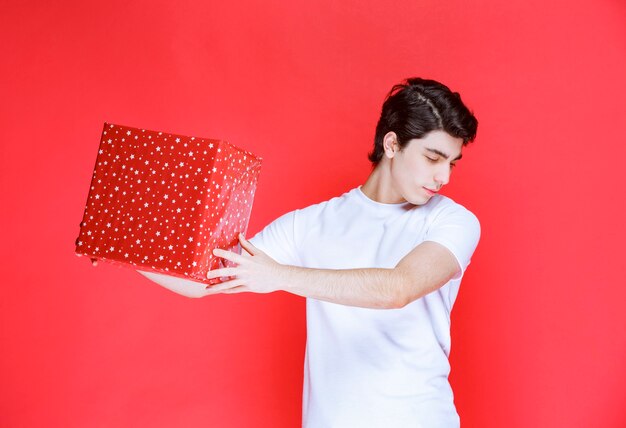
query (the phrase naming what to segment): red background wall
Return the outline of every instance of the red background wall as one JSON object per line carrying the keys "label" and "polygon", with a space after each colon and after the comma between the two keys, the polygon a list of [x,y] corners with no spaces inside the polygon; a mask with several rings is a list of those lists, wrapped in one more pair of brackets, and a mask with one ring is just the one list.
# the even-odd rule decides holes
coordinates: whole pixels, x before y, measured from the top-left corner
{"label": "red background wall", "polygon": [[453,312],[452,382],[463,427],[626,427],[626,374],[624,226],[624,127],[626,123],[626,5],[618,0],[348,1],[291,2],[250,0],[239,2],[166,1],[53,2],[3,1],[0,17],[2,74],[0,81],[1,288],[0,293],[0,426],[124,427],[137,426],[295,427],[299,425],[305,330],[304,300],[287,294],[220,296],[197,300],[177,296],[129,270],[106,265],[96,267],[72,255],[104,121],[172,132],[225,139],[265,157],[250,227],[251,234],[284,212],[329,198],[362,183],[370,170],[366,157],[384,96],[393,84],[412,74],[438,79],[461,92],[480,120],[478,141],[469,147],[444,193],[470,208],[481,219],[483,235]]}

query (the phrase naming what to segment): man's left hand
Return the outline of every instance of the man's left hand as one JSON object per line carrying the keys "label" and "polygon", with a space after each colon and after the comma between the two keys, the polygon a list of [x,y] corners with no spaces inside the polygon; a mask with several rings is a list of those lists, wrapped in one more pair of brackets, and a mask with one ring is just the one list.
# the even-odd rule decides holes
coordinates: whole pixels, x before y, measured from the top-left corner
{"label": "man's left hand", "polygon": [[238,239],[244,251],[241,255],[220,249],[214,249],[213,254],[236,264],[236,267],[229,267],[208,271],[207,279],[224,278],[231,278],[215,285],[206,286],[207,295],[222,293],[229,294],[244,292],[269,293],[281,289],[281,284],[285,282],[290,267],[278,263],[262,251],[251,244],[241,233]]}

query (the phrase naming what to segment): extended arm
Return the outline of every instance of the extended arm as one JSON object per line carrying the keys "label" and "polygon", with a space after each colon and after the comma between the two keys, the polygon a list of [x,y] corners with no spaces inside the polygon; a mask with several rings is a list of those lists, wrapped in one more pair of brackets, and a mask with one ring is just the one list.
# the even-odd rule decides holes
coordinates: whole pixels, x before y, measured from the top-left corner
{"label": "extended arm", "polygon": [[451,279],[460,269],[457,261],[450,251],[441,244],[427,241],[419,245],[408,254],[392,269],[374,268],[338,270],[305,268],[283,265],[276,262],[241,236],[240,242],[249,255],[240,255],[219,249],[214,251],[215,255],[236,263],[236,267],[219,269],[209,272],[208,278],[227,277],[233,278],[217,285],[207,287],[207,295],[221,293],[255,292],[264,293],[281,290],[302,296],[345,305],[372,308],[399,308],[439,288]]}
{"label": "extended arm", "polygon": [[196,281],[188,280],[173,276],[146,271],[137,270],[138,273],[167,289],[181,295],[192,298],[198,298],[206,296],[206,284]]}

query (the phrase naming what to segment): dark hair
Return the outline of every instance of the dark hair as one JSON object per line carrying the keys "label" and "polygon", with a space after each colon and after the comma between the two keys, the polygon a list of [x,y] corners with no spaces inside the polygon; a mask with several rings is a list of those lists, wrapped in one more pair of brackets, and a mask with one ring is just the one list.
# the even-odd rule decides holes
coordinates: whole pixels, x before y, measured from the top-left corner
{"label": "dark hair", "polygon": [[436,81],[416,77],[407,79],[400,84],[395,85],[386,97],[376,129],[373,151],[368,155],[369,159],[375,166],[382,158],[384,152],[383,145],[383,138],[389,132],[395,132],[401,149],[405,147],[411,139],[423,137],[430,132],[436,130],[442,130],[456,138],[462,138],[464,146],[475,139],[477,127],[477,120],[472,113],[463,103],[459,93],[453,92],[446,86]]}

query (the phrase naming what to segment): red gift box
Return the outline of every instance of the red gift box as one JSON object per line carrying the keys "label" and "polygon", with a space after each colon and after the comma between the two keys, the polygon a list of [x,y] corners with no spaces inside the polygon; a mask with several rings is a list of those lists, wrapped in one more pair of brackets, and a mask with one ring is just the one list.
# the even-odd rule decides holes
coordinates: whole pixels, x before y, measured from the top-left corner
{"label": "red gift box", "polygon": [[210,284],[216,282],[205,279],[207,272],[222,265],[223,261],[212,254],[214,247],[239,252],[238,233],[246,233],[261,164],[260,158],[223,140],[192,137],[105,123],[79,235],[76,241],[76,253],[97,259]]}

